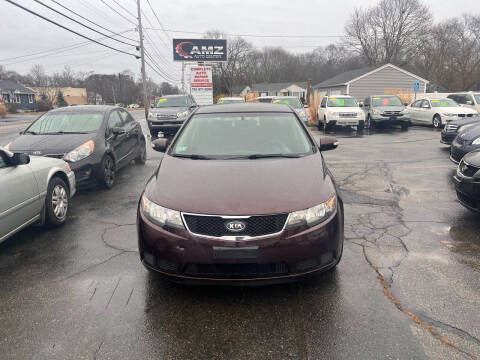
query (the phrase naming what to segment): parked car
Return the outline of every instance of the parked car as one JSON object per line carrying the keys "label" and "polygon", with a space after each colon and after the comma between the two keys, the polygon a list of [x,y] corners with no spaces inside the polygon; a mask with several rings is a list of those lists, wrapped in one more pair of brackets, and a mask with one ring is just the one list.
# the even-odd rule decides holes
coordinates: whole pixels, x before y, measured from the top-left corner
{"label": "parked car", "polygon": [[75,175],[66,162],[59,159],[38,157],[16,152],[12,152],[0,147],[0,192],[1,196],[0,207],[0,243],[22,229],[34,223],[41,224],[45,223],[55,226],[63,225],[67,221],[69,210],[70,199],[75,193]]}
{"label": "parked car", "polygon": [[183,123],[188,117],[198,106],[193,96],[191,95],[168,95],[160,98],[154,106],[149,112],[147,122],[152,138],[156,138],[159,131],[166,135],[174,135],[179,130]]}
{"label": "parked car", "polygon": [[263,283],[292,281],[300,277],[328,270],[336,266],[342,256],[344,232],[343,203],[332,175],[322,157],[322,152],[336,148],[339,142],[331,137],[321,138],[319,147],[292,108],[284,105],[246,104],[202,107],[190,117],[167,149],[168,139],[154,140],[155,149],[165,153],[157,171],[148,182],[139,202],[137,221],[140,259],[147,269],[158,272],[168,279],[181,282],[252,283]]}
{"label": "parked car", "polygon": [[406,110],[405,106],[397,95],[372,95],[365,98],[363,105],[366,116],[366,121],[371,129],[372,129],[379,125],[384,126],[386,125],[391,126],[400,125],[403,130],[407,130],[410,122],[410,117]]}
{"label": "parked car", "polygon": [[434,128],[441,128],[449,121],[472,117],[479,114],[475,110],[461,106],[451,99],[447,98],[434,99],[426,98],[421,98],[412,103],[407,109],[412,123],[428,125],[433,125]]}
{"label": "parked car", "polygon": [[462,127],[453,141],[450,148],[450,158],[454,163],[459,163],[464,156],[468,153],[475,150],[480,149],[480,124],[471,124]]}
{"label": "parked car", "polygon": [[303,104],[298,97],[292,96],[279,96],[272,99],[272,103],[279,104],[283,104],[291,106],[297,113],[298,115],[305,124],[308,124],[308,120],[309,116],[308,111],[308,105],[303,105]]}
{"label": "parked car", "polygon": [[138,104],[130,104],[128,107],[131,109],[137,109],[141,106]]}
{"label": "parked car", "polygon": [[275,96],[260,96],[260,97],[255,98],[256,102],[267,103],[271,103],[274,97]]}
{"label": "parked car", "polygon": [[116,103],[115,106],[124,108],[126,106],[122,103]]}
{"label": "parked car", "polygon": [[40,117],[27,128],[20,136],[7,146],[12,151],[61,159],[67,161],[75,174],[78,187],[97,183],[108,189],[114,185],[116,171],[128,164],[133,160],[138,164],[146,164],[146,142],[140,125],[125,109],[112,106],[87,105],[70,108],[61,108],[49,111]]}
{"label": "parked car", "polygon": [[324,96],[317,111],[318,119],[318,125],[319,129],[323,128],[329,130],[336,126],[356,126],[358,130],[363,130],[365,123],[365,114],[357,102],[353,97],[346,95],[338,95],[334,96]]}
{"label": "parked car", "polygon": [[480,211],[480,150],[476,150],[465,155],[459,164],[454,178],[455,188],[456,186],[457,197],[461,204],[470,209],[476,211]]}
{"label": "parked car", "polygon": [[245,101],[246,100],[242,97],[223,97],[225,98],[220,98],[217,102],[217,104],[223,104],[240,103],[244,103]]}
{"label": "parked car", "polygon": [[447,123],[442,130],[441,134],[441,138],[440,142],[444,144],[451,145],[453,140],[462,129],[467,129],[471,125],[480,124],[480,116],[475,116],[470,118],[469,117],[451,121],[447,122]]}
{"label": "parked car", "polygon": [[448,95],[448,99],[449,98],[455,101],[460,105],[462,106],[471,108],[480,113],[480,92],[465,92],[463,93],[457,93]]}

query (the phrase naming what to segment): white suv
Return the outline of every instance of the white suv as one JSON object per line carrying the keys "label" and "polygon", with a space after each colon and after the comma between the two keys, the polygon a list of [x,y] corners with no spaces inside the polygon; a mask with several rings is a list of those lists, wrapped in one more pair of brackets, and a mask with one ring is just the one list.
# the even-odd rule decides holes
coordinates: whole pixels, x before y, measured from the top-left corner
{"label": "white suv", "polygon": [[469,107],[475,110],[479,113],[480,113],[480,92],[466,92],[464,93],[457,93],[448,95],[448,99],[449,98],[455,101],[462,106],[467,107]]}
{"label": "white suv", "polygon": [[365,123],[365,116],[364,112],[360,107],[356,100],[352,97],[347,95],[339,95],[335,96],[325,96],[322,100],[317,112],[318,116],[318,128],[324,127],[327,131],[335,126],[356,126],[358,130],[363,130]]}

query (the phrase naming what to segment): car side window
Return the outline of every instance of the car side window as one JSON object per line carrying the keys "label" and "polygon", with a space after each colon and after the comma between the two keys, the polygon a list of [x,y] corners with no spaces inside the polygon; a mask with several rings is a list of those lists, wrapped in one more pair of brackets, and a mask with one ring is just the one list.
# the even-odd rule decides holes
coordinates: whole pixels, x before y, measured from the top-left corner
{"label": "car side window", "polygon": [[465,104],[468,100],[469,101],[473,104],[473,99],[471,95],[465,95]]}
{"label": "car side window", "polygon": [[322,99],[321,106],[323,108],[325,108],[326,107],[327,97],[325,97]]}
{"label": "car side window", "polygon": [[461,104],[465,104],[466,103],[465,99],[465,95],[459,95],[455,96],[457,97],[457,103]]}
{"label": "car side window", "polygon": [[130,114],[126,111],[122,109],[121,109],[117,111],[119,112],[122,119],[122,126],[123,126],[132,122],[133,120],[133,119]]}
{"label": "car side window", "polygon": [[420,107],[428,106],[430,109],[430,104],[428,100],[422,100]]}
{"label": "car side window", "polygon": [[416,108],[420,107],[420,105],[422,101],[423,100],[419,100],[415,101],[414,104],[413,102],[411,106],[412,108]]}
{"label": "car side window", "polygon": [[370,98],[368,97],[366,98],[365,98],[364,102],[364,106],[369,106],[370,104]]}
{"label": "car side window", "polygon": [[112,111],[109,117],[108,124],[108,128],[111,129],[115,127],[122,127],[123,121],[118,112],[119,111],[113,110],[115,111]]}

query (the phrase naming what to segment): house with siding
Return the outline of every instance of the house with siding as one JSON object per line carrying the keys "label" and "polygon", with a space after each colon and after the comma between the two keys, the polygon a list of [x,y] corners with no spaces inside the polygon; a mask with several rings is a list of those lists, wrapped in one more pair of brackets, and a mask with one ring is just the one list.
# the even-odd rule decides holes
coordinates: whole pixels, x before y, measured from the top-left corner
{"label": "house with siding", "polygon": [[60,87],[31,87],[30,90],[34,91],[37,101],[41,99],[44,94],[55,107],[57,98],[59,92],[61,91],[65,100],[69,106],[78,105],[84,105],[88,104],[87,92],[86,88]]}
{"label": "house with siding", "polygon": [[307,86],[307,82],[283,82],[281,83],[266,83],[252,84],[251,91],[259,94],[259,96],[295,96],[299,98],[306,98]]}
{"label": "house with siding", "polygon": [[0,80],[0,104],[5,104],[8,108],[9,104],[18,104],[18,111],[36,111],[36,104],[35,93],[31,90],[24,86],[15,82],[8,80]]}
{"label": "house with siding", "polygon": [[248,93],[252,91],[251,90],[250,86],[246,85],[233,85],[231,88],[230,96],[244,96]]}
{"label": "house with siding", "polygon": [[429,81],[396,66],[392,64],[386,64],[381,66],[369,67],[348,71],[326,80],[312,87],[312,91],[324,95],[351,95],[359,101],[363,101],[368,95],[383,94],[393,90],[401,92],[414,92],[414,83],[419,82],[420,86],[419,90],[416,94],[424,94]]}

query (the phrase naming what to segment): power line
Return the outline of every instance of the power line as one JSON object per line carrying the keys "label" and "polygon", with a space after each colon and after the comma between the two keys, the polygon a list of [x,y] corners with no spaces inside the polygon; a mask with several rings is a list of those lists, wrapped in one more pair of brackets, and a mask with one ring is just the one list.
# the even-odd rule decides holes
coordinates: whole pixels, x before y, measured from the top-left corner
{"label": "power line", "polygon": [[[13,57],[2,59],[0,59],[0,62],[2,62],[19,59],[38,55],[49,56],[55,55],[55,54],[67,51],[72,50],[89,45],[94,45],[90,41],[82,42],[66,46],[43,51],[25,55]],[[37,58],[31,58],[33,59],[28,59],[17,62],[13,64],[21,63],[27,61],[34,60]],[[123,33],[130,32],[134,30],[128,30],[120,32]],[[96,38],[96,40],[102,40],[106,37],[99,37],[101,38]],[[118,34],[113,34],[116,35]]]}
{"label": "power line", "polygon": [[[151,22],[144,12],[142,10],[142,14],[143,16],[151,27],[152,30],[153,28],[153,26]],[[165,42],[160,36],[157,32],[157,30],[154,30],[155,33],[159,39],[162,43],[163,44],[166,46],[168,46]],[[142,28],[145,30],[148,28]]]}
{"label": "power line", "polygon": [[104,0],[100,0],[102,3],[108,7],[117,14],[127,21],[136,26],[137,26],[137,24],[129,19],[106,2]]}
{"label": "power line", "polygon": [[135,20],[137,20],[137,16],[132,13],[118,2],[116,0],[112,0],[112,1],[127,13],[132,16]]}
{"label": "power line", "polygon": [[157,71],[148,61],[145,61],[146,65],[153,71],[163,79],[168,82],[173,82],[171,83],[180,82],[178,81],[174,81],[170,79],[166,79],[165,76],[164,76]]}
{"label": "power line", "polygon": [[4,0],[6,1],[13,5],[18,7],[24,10],[53,24],[79,36],[91,41],[100,45],[116,51],[139,58],[138,55],[134,54],[121,50],[115,48],[106,44],[100,42],[84,35],[62,25],[50,19],[23,6],[11,0]]}
{"label": "power line", "polygon": [[153,8],[149,0],[146,0],[151,10],[155,17],[161,28],[162,29],[169,40],[171,42],[172,40],[169,35],[166,31],[164,27],[160,21],[158,16],[157,15],[157,14]]}
{"label": "power line", "polygon": [[150,36],[146,31],[145,34],[145,35],[150,42],[151,45],[153,50],[157,56],[161,59],[164,65],[168,67],[169,66],[171,65],[168,60],[164,58],[164,57],[157,47],[155,45],[153,42],[152,38]]}
{"label": "power line", "polygon": [[[96,26],[112,33],[114,33],[114,32],[91,20],[72,10],[55,0],[49,0],[51,1],[68,11],[87,21],[92,24]],[[139,40],[137,40],[127,37],[120,35],[118,36],[127,39],[131,41],[137,42]]]}
{"label": "power line", "polygon": [[165,72],[166,71],[159,66],[159,65],[146,50],[145,53],[145,54],[150,61],[151,61],[153,65],[149,65],[152,66],[154,65],[157,70],[157,74],[159,74],[161,73],[163,78],[169,81],[176,82],[178,82],[179,81],[173,78]]}
{"label": "power line", "polygon": [[[239,37],[244,37],[267,38],[338,38],[347,37],[344,35],[274,35],[252,34],[234,34],[224,33],[228,36]],[[209,35],[205,32],[199,32],[183,30],[177,30],[165,29],[166,32],[175,33],[197,34],[200,35]],[[162,29],[149,28],[145,28],[148,30],[160,30]]]}
{"label": "power line", "polygon": [[136,47],[139,45],[128,43],[127,42],[117,39],[116,39],[102,32],[95,29],[76,20],[69,16],[46,4],[39,0],[32,0],[34,1],[54,12],[78,24],[90,30],[98,33],[104,36],[114,40],[121,43],[132,46]]}

